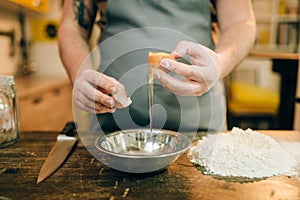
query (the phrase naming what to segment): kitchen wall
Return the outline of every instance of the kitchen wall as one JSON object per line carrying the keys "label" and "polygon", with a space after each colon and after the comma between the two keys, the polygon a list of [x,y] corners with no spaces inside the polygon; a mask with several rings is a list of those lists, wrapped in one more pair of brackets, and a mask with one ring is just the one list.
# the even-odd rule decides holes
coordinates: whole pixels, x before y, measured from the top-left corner
{"label": "kitchen wall", "polygon": [[[11,41],[9,37],[0,35],[0,61],[1,59],[0,66],[0,74],[7,74],[11,75],[15,73],[17,69],[18,62],[20,61],[20,49],[18,48],[18,44],[20,40],[20,27],[18,21],[18,16],[15,14],[5,10],[0,10],[0,30],[1,32],[5,32],[14,30],[15,37],[13,46],[11,46]],[[10,51],[14,51],[14,53],[10,55]]]}
{"label": "kitchen wall", "polygon": [[1,61],[0,74],[15,74],[20,69],[21,61],[21,52],[20,45],[21,31],[18,19],[20,13],[24,13],[26,31],[25,32],[29,58],[29,62],[32,63],[36,71],[31,75],[38,76],[66,76],[66,73],[60,60],[58,49],[57,40],[56,38],[49,38],[45,37],[41,41],[41,38],[37,39],[32,36],[38,34],[43,35],[42,30],[45,30],[43,26],[49,22],[54,22],[58,26],[60,18],[62,7],[60,0],[56,0],[54,1],[49,1],[49,12],[46,14],[38,14],[33,11],[29,11],[25,9],[16,9],[16,6],[0,7],[0,31],[15,30],[16,34],[15,41],[15,52],[14,56],[9,56],[10,44],[10,39],[7,37],[0,36],[0,55]]}
{"label": "kitchen wall", "polygon": [[39,38],[35,39],[34,34],[34,30],[36,34],[47,34],[43,32],[47,23],[51,23],[58,26],[61,15],[62,8],[61,1],[54,0],[56,1],[49,1],[49,7],[50,12],[42,16],[32,17],[28,19],[30,28],[30,33],[32,37],[32,43],[31,50],[32,60],[37,64],[38,68],[35,75],[50,75],[56,76],[65,75],[66,73],[60,60],[57,42],[57,38]]}

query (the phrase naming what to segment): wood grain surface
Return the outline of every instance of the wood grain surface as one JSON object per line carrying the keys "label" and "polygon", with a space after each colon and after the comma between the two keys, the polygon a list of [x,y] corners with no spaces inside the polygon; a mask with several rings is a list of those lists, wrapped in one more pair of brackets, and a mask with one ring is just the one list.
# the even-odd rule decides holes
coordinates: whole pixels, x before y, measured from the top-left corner
{"label": "wood grain surface", "polygon": [[[213,200],[217,199],[228,200],[232,199],[245,200],[264,200],[273,199],[300,200],[300,181],[299,177],[285,177],[283,176],[273,177],[262,180],[246,182],[238,182],[216,178],[203,174],[189,162],[186,154],[184,154],[174,163],[164,170],[159,172],[146,174],[130,174],[117,171],[103,165],[90,154],[80,142],[63,166],[53,175],[40,184],[36,184],[38,173],[51,148],[54,144],[58,133],[42,132],[27,132],[21,134],[20,140],[15,144],[11,146],[0,150],[0,199],[88,199],[172,199],[196,199]],[[277,141],[282,137],[287,140],[300,142],[300,133],[290,131],[282,132],[270,131],[266,134],[274,135]]]}

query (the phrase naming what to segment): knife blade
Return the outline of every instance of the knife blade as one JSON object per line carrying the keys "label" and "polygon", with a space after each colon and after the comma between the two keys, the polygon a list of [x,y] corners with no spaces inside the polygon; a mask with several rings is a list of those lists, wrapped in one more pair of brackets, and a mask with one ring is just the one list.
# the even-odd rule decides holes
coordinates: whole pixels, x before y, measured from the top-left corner
{"label": "knife blade", "polygon": [[41,168],[38,176],[37,183],[38,184],[56,172],[64,162],[77,142],[77,140],[75,136],[76,132],[76,126],[74,122],[68,122],[65,126],[61,132],[57,137],[57,140],[55,144],[52,148]]}

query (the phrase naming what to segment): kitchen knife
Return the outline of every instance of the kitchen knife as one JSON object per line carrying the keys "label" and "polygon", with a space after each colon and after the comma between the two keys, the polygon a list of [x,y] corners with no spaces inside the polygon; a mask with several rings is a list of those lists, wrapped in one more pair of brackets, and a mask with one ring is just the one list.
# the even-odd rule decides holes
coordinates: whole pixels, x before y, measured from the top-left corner
{"label": "kitchen knife", "polygon": [[68,156],[73,148],[73,147],[77,142],[77,140],[75,136],[76,131],[76,127],[74,122],[68,122],[65,126],[61,133],[57,136],[57,140],[55,144],[52,148],[41,168],[39,174],[37,181],[37,184],[41,182],[53,174],[61,166]]}

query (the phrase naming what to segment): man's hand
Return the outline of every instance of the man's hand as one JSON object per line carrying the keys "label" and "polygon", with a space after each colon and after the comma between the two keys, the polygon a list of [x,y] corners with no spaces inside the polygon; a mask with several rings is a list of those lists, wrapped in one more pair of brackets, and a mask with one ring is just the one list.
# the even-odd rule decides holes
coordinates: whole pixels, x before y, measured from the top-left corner
{"label": "man's hand", "polygon": [[[218,69],[217,63],[221,63],[220,60],[220,56],[208,48],[196,43],[185,41],[180,41],[174,51],[177,57],[182,57],[186,55],[190,56],[191,65],[186,64],[170,59],[164,59],[160,62],[160,66],[167,70],[156,69],[154,74],[156,79],[166,88],[176,94],[184,96],[200,96],[214,86],[214,84],[218,81],[220,77],[220,73]],[[173,72],[183,77],[183,79],[179,79],[172,76],[167,72]]]}
{"label": "man's hand", "polygon": [[114,112],[117,108],[122,107],[122,102],[117,102],[113,95],[120,96],[126,96],[122,99],[127,99],[127,94],[123,85],[119,82],[113,78],[105,75],[104,74],[91,69],[86,69],[81,71],[74,83],[73,96],[73,100],[74,104],[83,110],[93,113],[110,113]]}

